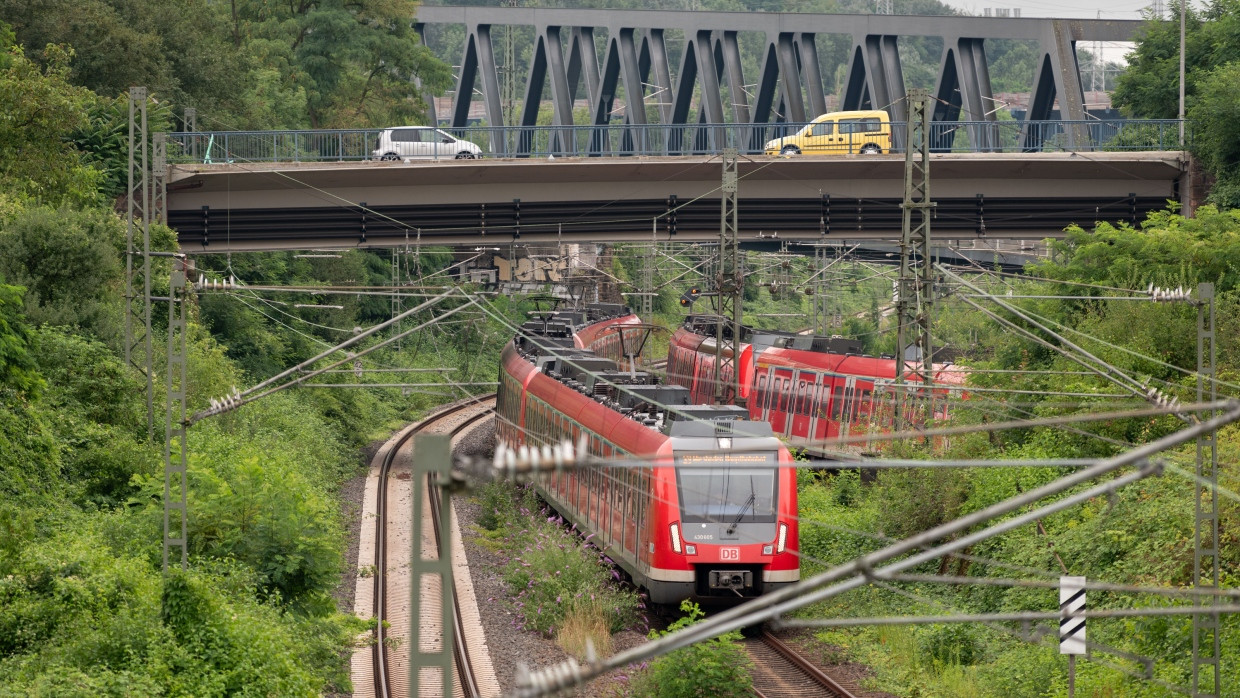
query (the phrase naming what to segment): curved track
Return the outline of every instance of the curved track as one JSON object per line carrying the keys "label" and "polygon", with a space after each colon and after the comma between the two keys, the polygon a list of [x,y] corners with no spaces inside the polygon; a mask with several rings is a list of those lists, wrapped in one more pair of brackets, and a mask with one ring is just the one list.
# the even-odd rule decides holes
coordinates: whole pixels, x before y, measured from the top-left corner
{"label": "curved track", "polygon": [[830,698],[855,698],[853,693],[773,635],[764,629],[758,637],[750,638],[745,641],[745,647],[754,663],[755,667],[752,673],[754,693],[761,698],[796,698],[814,696],[822,696]]}
{"label": "curved track", "polygon": [[[389,475],[399,452],[417,434],[432,431],[444,431],[454,437],[490,416],[496,395],[492,393],[463,401],[440,409],[405,431],[391,446],[381,464],[377,497],[374,590],[375,643],[372,654],[374,665],[375,697],[388,698],[399,693],[393,691],[387,633],[387,551],[388,487]],[[458,600],[454,615],[454,663],[457,670],[459,685],[467,698],[477,698],[480,694],[476,683],[465,643],[467,636],[463,628]],[[439,500],[437,488],[429,487],[431,507],[427,513],[435,521],[436,543],[439,546],[438,514]],[[461,419],[461,413],[476,412]],[[450,427],[445,423],[454,421]]]}

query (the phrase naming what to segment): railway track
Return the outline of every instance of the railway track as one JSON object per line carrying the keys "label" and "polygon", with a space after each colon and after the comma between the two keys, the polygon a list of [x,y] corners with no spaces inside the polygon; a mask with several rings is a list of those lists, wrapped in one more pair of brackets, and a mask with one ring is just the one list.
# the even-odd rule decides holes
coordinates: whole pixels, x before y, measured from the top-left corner
{"label": "railway track", "polygon": [[[453,437],[464,432],[491,415],[496,395],[492,393],[453,404],[430,415],[401,434],[390,446],[380,465],[376,504],[373,615],[376,620],[375,641],[372,652],[374,687],[374,695],[378,698],[408,695],[407,677],[397,675],[397,664],[407,666],[407,662],[394,661],[400,648],[389,647],[392,631],[404,620],[389,616],[390,585],[394,584],[388,564],[389,541],[388,522],[393,518],[389,509],[389,488],[398,454],[416,435],[426,433],[445,433]],[[460,594],[455,594],[453,662],[457,676],[454,695],[476,698],[481,696],[466,644],[473,632],[466,633],[461,619]],[[435,542],[437,554],[442,554],[438,526],[440,501],[437,487],[427,487],[430,505],[426,513],[435,523]]]}
{"label": "railway track", "polygon": [[745,647],[755,666],[752,675],[755,695],[761,698],[799,698],[819,696],[831,698],[855,698],[854,693],[847,687],[826,674],[767,630],[763,630],[759,636],[745,639]]}

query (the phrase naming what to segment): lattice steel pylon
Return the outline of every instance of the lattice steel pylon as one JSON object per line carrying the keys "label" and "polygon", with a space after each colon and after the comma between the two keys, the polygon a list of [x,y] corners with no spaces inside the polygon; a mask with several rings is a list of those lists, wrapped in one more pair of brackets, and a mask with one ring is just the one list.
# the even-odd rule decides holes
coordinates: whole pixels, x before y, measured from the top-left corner
{"label": "lattice steel pylon", "polygon": [[644,321],[650,322],[653,315],[655,275],[655,269],[657,258],[657,243],[652,239],[650,246],[642,256],[641,285],[639,291],[640,314]]}
{"label": "lattice steel pylon", "polygon": [[[895,383],[902,387],[906,370],[907,350],[912,340],[911,329],[917,327],[920,352],[920,374],[923,390],[931,387],[933,374],[932,363],[931,320],[934,279],[930,253],[931,219],[934,203],[930,201],[929,152],[929,132],[932,107],[929,93],[923,89],[912,89],[907,96],[909,117],[906,144],[904,200],[902,204],[901,257],[897,304],[897,341],[896,352],[901,368],[896,372]],[[920,256],[920,275],[913,268],[913,251],[915,246]],[[897,418],[903,418],[899,413],[901,401],[897,395]],[[914,223],[914,212],[919,215]]]}
{"label": "lattice steel pylon", "polygon": [[187,339],[186,310],[189,287],[187,281],[188,264],[185,255],[175,254],[170,279],[169,295],[166,299],[168,306],[167,360],[164,461],[165,471],[163,534],[163,572],[168,572],[170,557],[179,550],[180,568],[186,569],[188,544],[187,523]]}
{"label": "lattice steel pylon", "polygon": [[814,279],[810,288],[813,294],[812,298],[813,312],[814,333],[820,335],[829,335],[833,316],[828,297],[829,285],[826,279],[825,271],[829,263],[827,247],[821,244],[814,247]]}
{"label": "lattice steel pylon", "polygon": [[[152,212],[151,199],[151,185],[148,152],[147,88],[131,86],[129,96],[129,134],[127,190],[126,245],[126,276],[124,340],[124,356],[126,363],[134,366],[144,373],[148,439],[154,438],[154,390],[151,322],[152,318],[151,297],[150,225]],[[138,271],[135,267],[135,258],[141,256],[142,295],[138,296],[136,291]],[[141,227],[141,249],[135,248],[135,225]],[[140,345],[142,353],[141,362],[133,355]]]}
{"label": "lattice steel pylon", "polygon": [[[441,496],[441,491],[451,480],[451,440],[444,435],[421,435],[415,438],[412,472],[413,487],[410,580],[409,680],[410,696],[434,695],[434,688],[438,685],[444,698],[453,697],[454,595],[453,572],[451,557],[451,506],[446,496],[440,499],[438,526],[438,535],[442,544],[438,555],[434,555],[435,524],[428,529],[423,515],[424,499]],[[433,618],[437,610],[440,634],[424,633],[423,620]],[[433,487],[428,484],[428,476],[434,474],[437,484]],[[437,605],[434,601],[436,589],[440,597]]]}
{"label": "lattice steel pylon", "polygon": [[[1194,588],[1218,589],[1219,585],[1218,514],[1218,460],[1216,430],[1197,436],[1194,491],[1194,555],[1193,578]],[[1193,616],[1192,631],[1192,662],[1193,668],[1191,696],[1217,698],[1220,694],[1220,631],[1220,617],[1218,613],[1203,612]],[[1197,402],[1210,401],[1217,401],[1217,384],[1215,378],[1215,341],[1214,284],[1203,283],[1198,286],[1197,301],[1198,312],[1197,329]],[[1195,595],[1194,605],[1214,605],[1218,597],[1207,599]],[[1209,420],[1217,414],[1213,409],[1199,414],[1199,420]]]}
{"label": "lattice steel pylon", "polygon": [[[734,148],[726,148],[722,154],[721,219],[716,284],[716,313],[718,317],[716,324],[715,400],[717,404],[743,404],[739,383],[740,375],[738,365],[743,309],[743,266],[741,262],[738,229],[738,151]],[[723,377],[730,368],[732,375],[726,386]]]}

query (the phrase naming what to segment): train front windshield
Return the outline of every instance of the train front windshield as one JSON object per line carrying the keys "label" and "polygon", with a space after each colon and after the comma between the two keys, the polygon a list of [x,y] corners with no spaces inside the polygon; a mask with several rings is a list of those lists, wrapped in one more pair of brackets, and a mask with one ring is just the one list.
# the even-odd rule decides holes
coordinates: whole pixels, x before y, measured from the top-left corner
{"label": "train front windshield", "polygon": [[676,468],[682,523],[721,522],[725,524],[748,523],[772,523],[776,521],[778,456],[776,452],[713,453],[680,453],[675,456],[676,465],[689,466]]}

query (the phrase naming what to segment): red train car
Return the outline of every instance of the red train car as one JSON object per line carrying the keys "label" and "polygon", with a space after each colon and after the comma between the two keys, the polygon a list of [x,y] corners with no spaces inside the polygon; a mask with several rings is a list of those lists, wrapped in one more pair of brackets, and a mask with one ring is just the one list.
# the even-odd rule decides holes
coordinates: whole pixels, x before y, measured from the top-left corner
{"label": "red train car", "polygon": [[659,604],[675,604],[687,597],[703,604],[736,603],[799,580],[796,480],[788,451],[772,433],[768,424],[751,421],[741,407],[689,406],[688,390],[659,384],[650,373],[619,370],[614,362],[572,345],[615,318],[573,316],[552,313],[550,336],[530,331],[529,325],[504,349],[500,374],[497,437],[511,447],[584,441],[600,464],[541,475],[535,483],[541,495],[564,517],[595,536],[591,539]]}
{"label": "red train car", "polygon": [[[921,420],[947,418],[948,398],[962,391],[966,374],[937,363],[929,404],[895,388],[897,360],[854,354],[859,347],[850,340],[748,330],[740,346],[741,395],[745,398],[751,419],[769,421],[774,432],[796,447],[829,438],[890,430],[897,410]],[[710,402],[713,396],[715,375],[715,349],[714,320],[691,316],[670,340],[667,370],[668,382],[688,388],[696,402]],[[921,382],[909,363],[904,378],[909,384]],[[864,443],[840,449],[852,452],[866,448]]]}
{"label": "red train car", "polygon": [[586,307],[588,311],[597,315],[611,316],[607,319],[580,327],[575,335],[574,345],[578,348],[589,350],[597,355],[619,362],[626,362],[640,354],[650,332],[638,316],[629,312],[626,306],[614,304],[592,304]]}

